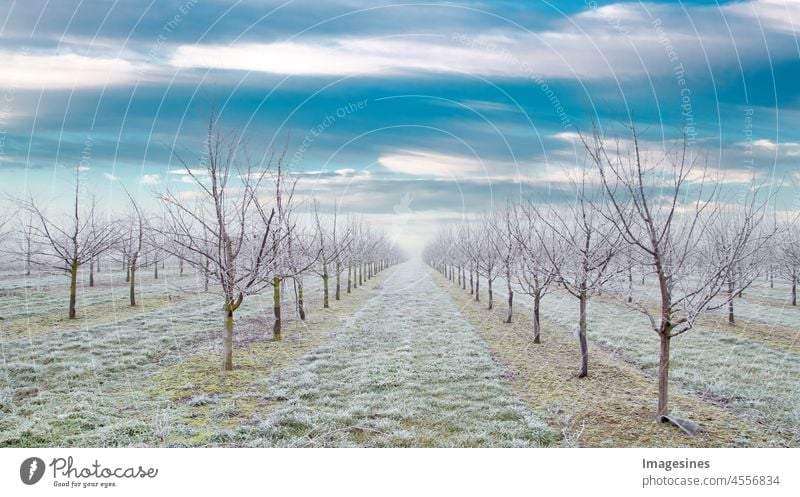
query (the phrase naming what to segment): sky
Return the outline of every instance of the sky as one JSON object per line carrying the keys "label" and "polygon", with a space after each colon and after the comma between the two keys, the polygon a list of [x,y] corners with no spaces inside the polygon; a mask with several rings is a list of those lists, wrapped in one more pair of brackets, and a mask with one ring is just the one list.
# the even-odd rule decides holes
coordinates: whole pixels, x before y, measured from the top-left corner
{"label": "sky", "polygon": [[31,194],[63,209],[78,166],[85,192],[94,192],[110,211],[124,204],[123,185],[146,203],[155,198],[153,192],[191,190],[175,156],[197,158],[211,107],[217,108],[220,126],[245,139],[252,159],[260,163],[285,150],[286,162],[299,177],[301,192],[352,213],[361,213],[390,232],[409,251],[418,251],[439,224],[504,204],[510,195],[552,200],[571,197],[564,175],[586,161],[579,138],[596,122],[609,137],[622,132],[621,123],[634,122],[642,133],[643,148],[656,157],[686,133],[692,153],[702,157],[731,189],[757,178],[783,184],[779,198],[783,209],[795,209],[800,155],[800,1],[784,0],[656,2],[514,1],[395,2],[350,0],[316,1],[112,0],[0,0],[0,191],[17,196]]}

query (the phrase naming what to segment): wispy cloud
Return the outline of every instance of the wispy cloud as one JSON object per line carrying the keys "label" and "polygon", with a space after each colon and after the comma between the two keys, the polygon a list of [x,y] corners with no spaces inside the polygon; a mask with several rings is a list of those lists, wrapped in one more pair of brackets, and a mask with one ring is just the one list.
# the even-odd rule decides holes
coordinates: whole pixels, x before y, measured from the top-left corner
{"label": "wispy cloud", "polygon": [[60,54],[30,54],[0,51],[0,60],[3,60],[3,69],[0,73],[0,85],[12,88],[54,89],[61,88],[80,88],[110,86],[134,83],[141,75],[141,68],[131,61],[115,57],[91,57],[72,53]]}

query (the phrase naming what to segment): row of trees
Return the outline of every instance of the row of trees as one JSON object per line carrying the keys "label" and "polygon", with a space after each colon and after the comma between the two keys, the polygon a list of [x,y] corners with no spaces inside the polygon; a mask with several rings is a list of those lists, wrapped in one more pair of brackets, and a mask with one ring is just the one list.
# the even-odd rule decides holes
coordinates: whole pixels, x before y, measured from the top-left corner
{"label": "row of trees", "polygon": [[[522,292],[533,299],[533,342],[541,343],[540,306],[544,295],[559,287],[577,300],[579,360],[578,377],[588,376],[587,305],[591,298],[605,291],[646,316],[659,344],[658,389],[658,417],[668,415],[668,388],[671,339],[691,330],[702,313],[728,305],[729,319],[733,321],[733,300],[760,275],[770,275],[776,266],[791,276],[794,295],[798,262],[796,249],[800,244],[796,230],[763,221],[771,195],[755,184],[734,192],[725,192],[697,157],[690,156],[685,139],[658,161],[649,161],[639,149],[640,135],[634,126],[628,126],[628,141],[609,144],[597,128],[582,138],[586,153],[586,165],[571,177],[570,199],[550,204],[527,198],[460,224],[443,228],[423,252],[428,263],[480,300],[481,278],[488,289],[488,309],[494,306],[493,285],[501,277],[507,293],[506,323],[512,320],[514,291]],[[652,283],[651,291],[633,293],[633,274],[635,270]]]}
{"label": "row of trees", "polygon": [[[90,287],[101,260],[111,260],[121,264],[129,289],[130,306],[137,306],[137,273],[143,267],[152,266],[157,279],[159,266],[169,257],[177,261],[181,276],[186,265],[202,276],[204,291],[219,293],[224,321],[222,368],[227,371],[233,368],[234,314],[248,297],[267,292],[273,294],[273,338],[279,341],[281,334],[283,296],[281,292],[290,281],[296,289],[293,300],[300,319],[305,319],[304,281],[315,276],[321,279],[324,308],[330,307],[331,285],[334,299],[339,300],[403,256],[384,233],[373,228],[360,217],[340,214],[338,206],[324,213],[316,200],[298,201],[295,194],[298,177],[287,172],[282,164],[283,156],[273,156],[262,162],[252,162],[241,141],[220,131],[212,114],[202,149],[197,159],[189,160],[176,156],[193,188],[180,191],[168,190],[157,196],[156,209],[149,212],[125,189],[126,213],[122,216],[101,215],[94,198],[82,191],[78,170],[69,215],[52,216],[35,198],[14,198],[22,220],[15,236],[4,236],[6,250],[24,256],[27,275],[32,264],[61,272],[69,277],[69,318],[77,318],[78,272],[88,264]],[[1,220],[0,233],[7,233],[11,221]]]}

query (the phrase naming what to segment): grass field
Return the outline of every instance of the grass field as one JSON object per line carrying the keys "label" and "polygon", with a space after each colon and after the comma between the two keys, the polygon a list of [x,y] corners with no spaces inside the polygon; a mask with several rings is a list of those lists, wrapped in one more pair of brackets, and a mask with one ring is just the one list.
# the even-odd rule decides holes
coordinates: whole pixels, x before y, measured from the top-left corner
{"label": "grass field", "polygon": [[486,311],[485,285],[481,303],[417,260],[388,269],[322,310],[320,283],[306,280],[307,321],[298,320],[290,297],[291,283],[284,289],[286,322],[281,341],[272,341],[271,301],[263,297],[247,299],[236,316],[234,371],[224,375],[219,370],[222,324],[219,297],[200,291],[203,283],[192,275],[179,276],[168,266],[156,281],[143,272],[137,308],[127,306],[127,286],[119,273],[101,272],[93,289],[82,280],[77,320],[66,320],[66,277],[44,274],[29,279],[8,272],[0,275],[0,353],[0,446],[708,446],[800,446],[800,396],[796,308],[784,305],[786,287],[760,284],[736,300],[737,326],[726,325],[723,314],[708,315],[697,328],[673,341],[672,384],[673,413],[701,424],[706,430],[693,438],[669,425],[655,423],[657,338],[643,317],[607,294],[591,301],[589,309],[590,377],[577,380],[577,344],[572,332],[577,320],[577,302],[557,291],[543,301],[543,344],[532,344],[528,300],[518,293],[514,323],[503,323],[505,304],[501,280],[495,281],[496,307]]}

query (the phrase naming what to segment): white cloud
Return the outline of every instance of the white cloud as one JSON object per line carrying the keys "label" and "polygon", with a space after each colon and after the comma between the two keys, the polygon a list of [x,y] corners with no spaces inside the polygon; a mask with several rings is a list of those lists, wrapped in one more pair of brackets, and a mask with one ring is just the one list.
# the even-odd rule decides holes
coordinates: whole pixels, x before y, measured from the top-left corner
{"label": "white cloud", "polygon": [[478,158],[456,155],[448,155],[418,150],[406,150],[380,156],[378,162],[385,168],[393,172],[412,175],[444,177],[453,177],[457,178],[467,176],[476,175],[486,171],[485,163]]}
{"label": "white cloud", "polygon": [[[169,63],[177,68],[212,68],[292,75],[399,75],[422,72],[449,73],[467,73],[490,77],[529,78],[539,75],[544,78],[625,78],[650,73],[673,74],[676,61],[669,59],[673,54],[683,63],[697,62],[706,65],[706,56],[718,63],[736,64],[735,42],[739,57],[763,59],[762,46],[737,40],[762,39],[759,27],[753,20],[753,9],[767,26],[779,31],[793,31],[792,19],[800,19],[800,3],[775,0],[758,0],[721,6],[690,6],[683,8],[668,4],[617,3],[583,11],[555,23],[551,30],[528,33],[518,30],[494,31],[465,35],[449,33],[436,37],[372,38],[353,37],[324,42],[300,39],[292,42],[182,45],[173,50]],[[736,38],[732,41],[725,24],[729,25]]]}
{"label": "white cloud", "polygon": [[141,176],[140,181],[141,184],[151,185],[155,185],[161,183],[161,176],[158,174],[146,174]]}
{"label": "white cloud", "polygon": [[189,176],[191,172],[191,174],[195,176],[205,176],[209,175],[208,169],[174,169],[169,171],[170,174],[185,176]]}
{"label": "white cloud", "polygon": [[72,53],[58,54],[30,54],[7,51],[0,51],[0,60],[3,60],[3,69],[0,73],[0,85],[12,88],[32,88],[43,89],[97,87],[107,85],[111,86],[130,83],[138,78],[139,68],[132,62],[118,57],[89,57]]}
{"label": "white cloud", "polygon": [[120,179],[119,177],[109,173],[105,173],[104,171],[103,175],[107,180],[112,181],[117,181]]}
{"label": "white cloud", "polygon": [[[755,139],[751,144],[754,151],[768,153],[788,157],[800,157],[800,142],[775,142],[769,139]],[[744,142],[740,142],[738,146],[744,147],[748,145]]]}
{"label": "white cloud", "polygon": [[738,2],[726,5],[722,8],[728,12],[746,18],[757,17],[759,22],[766,27],[792,34],[796,34],[800,27],[800,4],[795,0],[757,0],[750,2]]}

